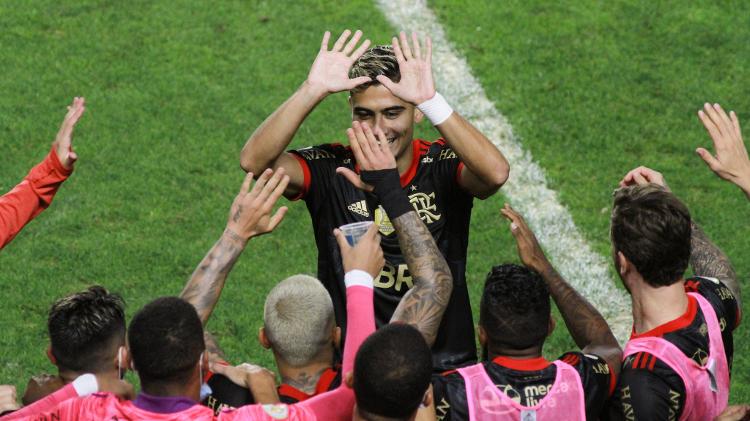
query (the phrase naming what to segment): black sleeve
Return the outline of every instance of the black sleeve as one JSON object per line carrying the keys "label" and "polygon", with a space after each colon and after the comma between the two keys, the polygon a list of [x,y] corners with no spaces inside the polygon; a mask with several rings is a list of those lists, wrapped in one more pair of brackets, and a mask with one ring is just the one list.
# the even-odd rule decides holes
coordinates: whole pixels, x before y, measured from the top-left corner
{"label": "black sleeve", "polygon": [[435,172],[440,181],[437,185],[445,187],[447,193],[459,193],[468,194],[462,189],[458,183],[460,172],[464,165],[458,156],[444,140],[440,139],[432,143],[427,158],[434,160]]}
{"label": "black sleeve", "polygon": [[680,377],[670,368],[657,358],[652,366],[649,362],[644,368],[632,368],[634,358],[641,358],[651,359],[656,357],[646,353],[638,353],[630,356],[625,359],[618,383],[608,406],[606,415],[602,419],[615,420],[678,420],[684,407],[685,393],[685,388]]}
{"label": "black sleeve", "polygon": [[705,298],[712,306],[717,316],[723,334],[732,332],[739,325],[740,317],[740,312],[737,301],[731,291],[718,279],[706,277],[695,277],[686,281],[686,290],[689,292],[696,292]]}
{"label": "black sleeve", "polygon": [[568,364],[574,367],[580,376],[585,396],[585,403],[587,419],[592,420],[598,419],[605,406],[607,400],[611,394],[615,384],[615,378],[606,361],[602,358],[596,355],[584,354],[580,352],[569,352],[562,355],[559,360]]}
{"label": "black sleeve", "polygon": [[469,419],[468,409],[466,397],[465,386],[463,379],[456,371],[450,374],[444,375],[433,375],[432,383],[433,385],[433,395],[436,411],[438,421],[448,421],[452,420],[457,421]]}
{"label": "black sleeve", "polygon": [[293,199],[304,199],[309,205],[313,205],[321,203],[325,194],[330,191],[330,187],[336,174],[336,168],[342,165],[346,165],[347,158],[351,163],[350,151],[340,144],[324,144],[291,151],[289,152],[298,159],[303,170],[304,178],[304,184],[299,196]]}

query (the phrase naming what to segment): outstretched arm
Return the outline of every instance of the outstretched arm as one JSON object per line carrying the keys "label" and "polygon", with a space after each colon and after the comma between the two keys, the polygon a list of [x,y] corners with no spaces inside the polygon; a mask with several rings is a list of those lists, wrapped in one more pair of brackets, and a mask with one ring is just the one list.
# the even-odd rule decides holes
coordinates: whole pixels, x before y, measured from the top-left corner
{"label": "outstretched arm", "polygon": [[52,150],[44,160],[32,169],[25,179],[12,190],[0,197],[0,249],[9,243],[26,224],[50,205],[58,189],[71,173],[77,156],[72,147],[72,135],[75,125],[84,111],[84,99],[80,97],[75,97],[68,111],[52,146]]}
{"label": "outstretched arm", "polygon": [[597,355],[605,359],[616,376],[619,372],[622,359],[622,350],[607,323],[600,313],[559,274],[547,259],[534,234],[521,216],[507,204],[501,211],[502,215],[511,222],[510,229],[516,241],[519,255],[524,265],[536,271],[543,277],[573,339],[583,352]]}
{"label": "outstretched arm", "polygon": [[732,182],[743,190],[746,195],[750,200],[750,160],[741,133],[739,121],[734,111],[730,111],[728,116],[718,103],[713,105],[706,103],[703,110],[698,111],[698,116],[713,141],[716,157],[704,148],[700,147],[695,150],[714,173],[723,179]]}
{"label": "outstretched arm", "polygon": [[395,159],[382,132],[374,133],[366,123],[353,122],[353,128],[347,131],[353,153],[362,170],[361,178],[349,169],[343,167],[336,170],[356,186],[365,190],[374,191],[389,217],[397,233],[400,247],[414,281],[414,286],[404,295],[391,318],[391,322],[401,322],[413,325],[420,331],[429,345],[434,344],[438,329],[452,292],[453,279],[447,263],[426,226],[417,215],[400,185]]}
{"label": "outstretched arm", "polygon": [[507,180],[509,173],[509,164],[501,152],[490,142],[488,138],[451,108],[442,96],[436,93],[431,69],[432,49],[431,39],[427,36],[424,55],[416,33],[412,33],[412,45],[408,42],[406,34],[402,31],[398,38],[392,38],[392,44],[399,66],[401,78],[397,84],[384,76],[380,76],[376,79],[399,98],[416,106],[427,116],[465,165],[459,176],[459,183],[463,188],[476,197],[484,199],[495,193]]}
{"label": "outstretched arm", "polygon": [[283,167],[274,172],[270,169],[263,172],[251,190],[252,172],[246,176],[239,193],[232,204],[227,225],[223,234],[195,270],[180,296],[195,307],[202,322],[205,326],[218,300],[227,277],[237,259],[244,249],[250,238],[270,232],[280,223],[287,211],[287,207],[282,207],[273,215],[273,208],[289,182],[289,178],[284,172]]}
{"label": "outstretched arm", "polygon": [[301,190],[304,182],[303,171],[297,159],[285,152],[295,134],[308,114],[329,94],[349,90],[371,79],[364,77],[349,79],[348,74],[349,68],[369,46],[370,41],[366,40],[355,49],[362,35],[358,30],[350,40],[351,31],[345,30],[330,50],[329,45],[330,32],[325,33],[319,51],[306,80],[296,92],[258,127],[247,141],[241,152],[240,159],[243,170],[259,174],[267,168],[284,168],[291,179],[285,195],[289,197],[297,196]]}

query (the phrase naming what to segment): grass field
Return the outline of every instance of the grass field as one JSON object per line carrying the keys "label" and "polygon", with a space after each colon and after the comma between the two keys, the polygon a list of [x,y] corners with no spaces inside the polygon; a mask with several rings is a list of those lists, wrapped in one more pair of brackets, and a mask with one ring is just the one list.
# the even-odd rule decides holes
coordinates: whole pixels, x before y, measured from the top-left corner
{"label": "grass field", "polygon": [[[129,315],[156,296],[178,294],[198,262],[222,232],[229,205],[242,179],[238,152],[251,131],[303,81],[324,31],[360,28],[377,43],[387,42],[394,31],[372,3],[360,0],[337,3],[318,1],[293,2],[107,1],[55,2],[34,0],[17,7],[7,2],[0,3],[0,157],[0,190],[7,191],[46,153],[72,96],[85,95],[88,108],[74,139],[80,157],[75,174],[66,182],[52,206],[0,253],[2,295],[0,321],[0,382],[24,387],[29,375],[53,369],[45,357],[47,309],[55,298],[97,282],[126,297]],[[487,93],[546,172],[547,177],[596,251],[608,256],[608,220],[612,189],[626,171],[641,164],[658,168],[712,238],[730,256],[745,288],[750,268],[747,220],[750,208],[739,191],[713,177],[692,150],[710,143],[694,113],[705,100],[717,101],[738,112],[739,118],[750,117],[750,86],[743,70],[750,66],[750,6],[738,2],[726,5],[644,2],[494,2],[435,0],[430,3],[458,51],[465,55]],[[296,202],[275,234],[252,241],[232,274],[209,327],[234,361],[250,361],[272,366],[271,355],[255,342],[265,295],[279,279],[298,272],[314,273],[316,252],[307,210]],[[516,260],[514,246],[496,212],[505,198],[500,194],[474,206],[468,277],[475,304],[489,263]],[[349,120],[345,94],[329,98],[302,127],[293,147],[342,139]],[[750,401],[750,338],[744,325],[736,331],[732,402]],[[544,351],[551,358],[573,347],[561,323]],[[436,133],[424,124],[417,132],[432,139]]]}

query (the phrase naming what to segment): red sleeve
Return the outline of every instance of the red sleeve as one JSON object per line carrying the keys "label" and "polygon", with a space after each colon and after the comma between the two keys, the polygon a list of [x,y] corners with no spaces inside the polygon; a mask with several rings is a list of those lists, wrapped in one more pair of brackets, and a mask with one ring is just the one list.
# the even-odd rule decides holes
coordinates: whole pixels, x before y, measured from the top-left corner
{"label": "red sleeve", "polygon": [[[1,421],[16,420],[46,419],[40,414],[48,412],[52,412],[59,413],[58,405],[69,400],[79,397],[72,383],[71,382],[64,387],[42,399],[39,400],[19,410],[0,418]],[[47,419],[55,419],[53,416]]]}
{"label": "red sleeve", "polygon": [[375,330],[373,295],[373,288],[361,286],[351,286],[346,289],[347,299],[347,311],[348,329],[346,337],[342,367],[342,384],[334,390],[316,396],[310,399],[295,405],[311,410],[319,420],[337,420],[346,421],[351,420],[355,399],[353,390],[346,386],[344,380],[346,374],[352,371],[356,354],[363,341]]}
{"label": "red sleeve", "polygon": [[51,150],[45,159],[31,170],[24,180],[11,191],[0,197],[0,249],[9,243],[28,222],[50,205],[57,190],[61,184],[73,172],[64,168],[60,162],[54,150]]}

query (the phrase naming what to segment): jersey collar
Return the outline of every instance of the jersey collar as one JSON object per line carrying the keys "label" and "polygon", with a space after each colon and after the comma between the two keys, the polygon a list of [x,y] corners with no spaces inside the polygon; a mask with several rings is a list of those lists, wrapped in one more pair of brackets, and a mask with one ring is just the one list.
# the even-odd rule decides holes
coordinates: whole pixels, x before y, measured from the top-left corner
{"label": "jersey collar", "polygon": [[646,337],[661,337],[666,334],[687,327],[692,323],[696,316],[698,307],[696,299],[688,294],[688,305],[686,311],[682,315],[675,319],[663,324],[643,333],[637,334],[633,325],[630,339],[634,339]]}
{"label": "jersey collar", "polygon": [[502,356],[498,356],[491,361],[496,364],[511,369],[521,371],[536,371],[541,370],[552,364],[543,357],[523,359],[516,359]]}

